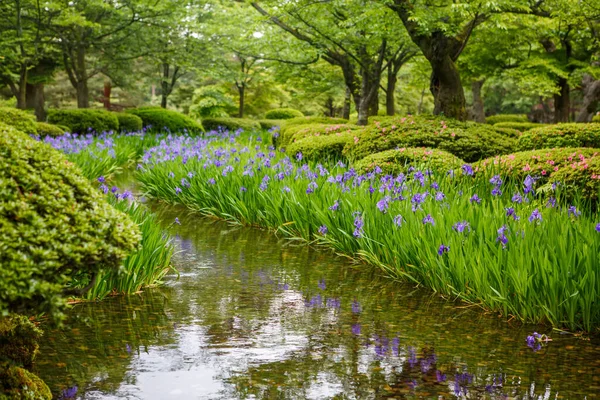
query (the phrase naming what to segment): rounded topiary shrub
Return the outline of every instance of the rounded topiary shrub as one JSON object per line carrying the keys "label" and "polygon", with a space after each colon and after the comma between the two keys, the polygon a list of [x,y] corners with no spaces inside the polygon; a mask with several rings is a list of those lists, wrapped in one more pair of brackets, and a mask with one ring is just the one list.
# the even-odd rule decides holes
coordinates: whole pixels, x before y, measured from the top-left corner
{"label": "rounded topiary shrub", "polygon": [[122,112],[117,112],[119,113],[114,113],[118,120],[119,124],[119,130],[122,132],[135,132],[140,131],[143,127],[143,123],[141,118],[136,115],[128,113]]}
{"label": "rounded topiary shrub", "polygon": [[202,122],[205,129],[217,131],[215,130],[223,129],[231,131],[235,131],[239,129],[248,132],[256,131],[261,129],[261,126],[259,122],[254,120],[241,118],[204,118]]}
{"label": "rounded topiary shrub", "polygon": [[441,171],[445,172],[459,168],[466,163],[463,160],[447,152],[438,149],[418,148],[403,148],[384,151],[368,156],[361,160],[355,163],[354,167],[360,173],[370,172],[379,166],[383,173],[396,175],[402,172],[406,172],[409,167],[424,167],[428,169]]}
{"label": "rounded topiary shrub", "polygon": [[63,135],[66,131],[60,126],[42,122],[36,122],[36,131],[37,135],[43,138],[47,136],[54,137]]}
{"label": "rounded topiary shrub", "polygon": [[29,135],[36,135],[37,133],[36,119],[34,115],[30,114],[25,111],[19,109],[7,107],[0,107],[0,123],[3,123],[12,126],[20,131]]}
{"label": "rounded topiary shrub", "polygon": [[282,129],[291,127],[296,125],[319,124],[333,125],[334,124],[346,124],[350,121],[341,118],[323,117],[319,117],[311,116],[309,117],[301,117],[290,119],[285,120],[281,125]]}
{"label": "rounded topiary shrub", "polygon": [[529,121],[526,115],[522,114],[499,114],[495,115],[486,117],[486,123],[489,124],[494,125],[498,123],[511,122],[527,123]]}
{"label": "rounded topiary shrub", "polygon": [[535,123],[527,122],[500,122],[493,125],[495,130],[496,129],[501,128],[505,128],[517,130],[521,132],[527,131],[531,129],[542,127],[543,125]]}
{"label": "rounded topiary shrub", "polygon": [[307,137],[290,144],[285,151],[292,157],[297,157],[300,152],[302,155],[301,159],[316,161],[331,160],[335,161],[344,158],[342,152],[347,143],[352,140],[353,135],[348,133],[340,133],[327,136]]}
{"label": "rounded topiary shrub", "polygon": [[596,123],[581,124],[573,123],[564,123],[566,124],[548,125],[525,132],[518,139],[518,150],[528,150],[549,148],[572,147],[587,147],[600,148],[600,124]]}
{"label": "rounded topiary shrub", "polygon": [[476,164],[476,170],[481,171],[490,171],[515,178],[521,182],[528,174],[536,179],[538,187],[554,182],[559,182],[567,186],[569,190],[562,190],[568,196],[574,196],[577,191],[586,198],[597,203],[600,189],[600,149],[586,148],[556,148],[527,151],[485,159]]}
{"label": "rounded topiary shrub", "polygon": [[355,131],[356,138],[344,149],[344,153],[349,159],[359,160],[369,155],[396,148],[411,147],[418,147],[435,148],[446,151],[468,162],[473,162],[491,156],[512,153],[515,148],[515,139],[503,134],[496,132],[493,128],[483,124],[467,123],[430,116],[414,117],[409,116],[390,119],[367,126],[359,131]]}
{"label": "rounded topiary shrub", "polygon": [[265,130],[268,130],[276,127],[280,127],[286,120],[273,120],[261,119],[263,120],[258,120],[259,123],[261,128]]}
{"label": "rounded topiary shrub", "polygon": [[278,120],[285,120],[299,117],[303,117],[304,115],[303,113],[297,110],[289,108],[279,108],[268,111],[265,115],[265,119]]}
{"label": "rounded topiary shrub", "polygon": [[310,123],[312,124],[285,126],[280,129],[280,136],[277,145],[284,147],[296,141],[309,137],[327,136],[337,134],[344,132],[348,133],[354,130],[360,129],[360,127],[356,125],[342,124],[335,124],[333,125],[317,123]]}
{"label": "rounded topiary shrub", "polygon": [[48,122],[52,124],[65,126],[68,127],[71,133],[79,133],[79,134],[91,132],[100,133],[119,130],[119,122],[116,114],[105,110],[91,109],[54,109],[48,111]]}
{"label": "rounded topiary shrub", "polygon": [[75,275],[80,279],[86,276],[90,279],[101,269],[118,269],[127,255],[135,249],[140,239],[138,228],[127,216],[107,203],[101,194],[62,153],[41,142],[37,141],[9,126],[0,124],[0,277],[0,315],[15,313],[46,312],[49,316],[59,317],[61,309],[64,304],[63,289]]}
{"label": "rounded topiary shrub", "polygon": [[183,114],[178,112],[157,107],[141,107],[141,108],[126,110],[126,112],[137,116],[142,119],[144,127],[149,127],[155,130],[161,130],[166,129],[172,132],[183,132],[196,133],[203,132],[204,129],[201,123]]}

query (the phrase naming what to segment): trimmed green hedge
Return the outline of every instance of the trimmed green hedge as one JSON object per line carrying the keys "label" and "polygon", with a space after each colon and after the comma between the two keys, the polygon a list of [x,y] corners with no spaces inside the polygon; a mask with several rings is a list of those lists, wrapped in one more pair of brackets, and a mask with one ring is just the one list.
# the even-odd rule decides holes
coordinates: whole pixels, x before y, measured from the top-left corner
{"label": "trimmed green hedge", "polygon": [[312,124],[285,126],[280,129],[280,136],[277,145],[284,147],[296,141],[309,137],[313,137],[324,136],[350,132],[362,128],[358,126],[346,124],[338,124],[334,125],[313,123]]}
{"label": "trimmed green hedge", "polygon": [[406,172],[409,166],[423,166],[432,169],[447,171],[453,170],[461,167],[465,162],[459,158],[447,152],[438,149],[420,148],[403,148],[397,149],[389,150],[368,156],[359,161],[354,164],[355,169],[360,173],[371,172],[374,168],[379,167],[383,173],[396,175],[402,172]]}
{"label": "trimmed green hedge", "polygon": [[522,134],[518,141],[518,150],[528,150],[548,148],[575,147],[585,147],[600,148],[600,124],[596,123],[579,124],[575,123],[564,123],[566,124],[549,125],[527,131]]}
{"label": "trimmed green hedge", "polygon": [[119,130],[122,132],[136,132],[142,130],[143,126],[142,119],[136,115],[128,113],[122,112],[117,112],[119,113],[114,113],[118,120],[119,124]]}
{"label": "trimmed green hedge", "polygon": [[67,160],[60,152],[41,142],[35,140],[7,125],[0,125],[0,277],[0,315],[17,312],[46,312],[52,317],[60,317],[61,309],[64,305],[63,290],[73,277],[92,276],[102,269],[118,269],[127,255],[135,249],[140,239],[137,226],[123,213],[118,211],[106,202],[99,190],[93,187],[76,166]]}
{"label": "trimmed green hedge", "polygon": [[64,134],[67,130],[57,125],[41,122],[36,122],[36,134],[43,138],[47,136],[54,137],[60,136]]}
{"label": "trimmed green hedge", "polygon": [[226,129],[230,131],[235,131],[239,129],[249,132],[260,130],[261,126],[259,122],[251,119],[237,118],[204,118],[202,122],[203,125],[206,130],[218,130],[219,128]]}
{"label": "trimmed green hedge", "polygon": [[543,125],[537,123],[525,122],[500,122],[493,125],[494,129],[501,128],[515,129],[521,132],[527,131],[531,129],[542,127]]}
{"label": "trimmed green hedge", "polygon": [[340,124],[348,124],[349,122],[348,120],[340,118],[322,117],[301,117],[285,120],[281,126],[282,130],[289,127],[297,125],[318,124],[325,124],[329,125]]}
{"label": "trimmed green hedge", "polygon": [[472,162],[495,155],[508,154],[514,151],[516,142],[513,138],[497,132],[491,127],[484,124],[469,123],[428,116],[421,117],[398,117],[394,119],[387,119],[383,122],[370,125],[359,131],[355,131],[356,137],[344,150],[344,154],[351,160],[359,160],[369,155],[392,149],[406,147],[416,147],[435,148],[446,151],[468,162]]}
{"label": "trimmed green hedge", "polygon": [[483,160],[476,164],[476,169],[480,171],[490,170],[522,181],[528,175],[538,178],[537,187],[554,182],[561,182],[567,186],[567,190],[563,190],[564,195],[572,195],[575,189],[587,199],[597,204],[600,190],[600,149],[588,148],[554,148],[520,152],[491,158]]}
{"label": "trimmed green hedge", "polygon": [[36,119],[33,115],[19,109],[7,107],[0,107],[0,123],[12,126],[18,130],[29,135],[33,135],[37,134]]}
{"label": "trimmed green hedge", "polygon": [[338,134],[311,137],[307,137],[290,144],[285,151],[292,157],[295,157],[298,153],[302,153],[303,159],[323,162],[323,160],[338,160],[344,158],[342,153],[345,146],[352,140],[353,136],[351,133],[342,133]]}
{"label": "trimmed green hedge", "polygon": [[486,117],[486,123],[489,124],[494,125],[498,123],[511,122],[527,123],[529,121],[526,115],[522,114],[499,114],[495,115]]}
{"label": "trimmed green hedge", "polygon": [[258,120],[259,123],[262,129],[267,130],[271,129],[275,127],[279,127],[287,120],[268,120],[264,119],[262,120]]}
{"label": "trimmed green hedge", "polygon": [[89,109],[53,109],[48,111],[48,122],[55,125],[60,125],[68,127],[71,133],[75,133],[84,134],[90,132],[101,133],[111,131],[119,131],[119,122],[116,114],[105,110]]}
{"label": "trimmed green hedge", "polygon": [[161,130],[165,128],[172,132],[181,132],[186,131],[192,133],[204,132],[204,129],[201,123],[183,114],[178,112],[157,107],[141,107],[141,108],[125,110],[126,112],[131,114],[136,115],[142,119],[144,127],[150,127],[156,130]]}
{"label": "trimmed green hedge", "polygon": [[291,119],[299,117],[303,117],[304,115],[303,113],[297,110],[289,108],[279,108],[268,111],[265,115],[265,119],[274,120],[282,120]]}

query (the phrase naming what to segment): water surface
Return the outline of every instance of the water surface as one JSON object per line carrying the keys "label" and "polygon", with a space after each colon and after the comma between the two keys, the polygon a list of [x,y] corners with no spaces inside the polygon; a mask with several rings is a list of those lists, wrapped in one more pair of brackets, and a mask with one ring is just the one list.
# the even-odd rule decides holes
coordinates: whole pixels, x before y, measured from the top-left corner
{"label": "water surface", "polygon": [[[523,326],[467,306],[443,300],[427,291],[389,281],[368,266],[351,264],[348,260],[251,228],[236,227],[188,213],[180,208],[151,203],[152,208],[159,214],[164,228],[174,235],[179,252],[173,260],[180,274],[168,276],[165,285],[130,297],[114,297],[99,303],[79,304],[71,310],[64,330],[46,330],[36,370],[59,398],[96,399],[380,399],[454,398],[489,399],[600,399],[600,345],[550,331],[548,327]],[[533,330],[548,333],[554,340],[537,351],[527,347],[525,339]],[[178,216],[181,226],[173,223]]]}

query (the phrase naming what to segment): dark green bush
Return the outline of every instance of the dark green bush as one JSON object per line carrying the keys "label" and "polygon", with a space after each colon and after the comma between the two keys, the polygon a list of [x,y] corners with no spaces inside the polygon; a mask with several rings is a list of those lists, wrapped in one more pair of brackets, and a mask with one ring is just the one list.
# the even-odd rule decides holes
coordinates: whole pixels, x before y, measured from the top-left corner
{"label": "dark green bush", "polygon": [[68,127],[71,133],[77,133],[81,134],[89,132],[101,133],[111,131],[119,131],[119,122],[117,116],[113,113],[104,110],[92,109],[54,109],[48,111],[48,122],[52,124],[65,126]]}
{"label": "dark green bush", "polygon": [[143,126],[142,119],[136,115],[128,113],[122,112],[117,112],[119,113],[114,113],[118,120],[119,124],[119,130],[122,132],[136,132],[142,130]]}
{"label": "dark green bush", "polygon": [[302,153],[303,159],[315,161],[332,160],[338,160],[343,158],[342,152],[347,143],[352,140],[353,136],[351,133],[342,133],[326,136],[307,137],[290,144],[285,151],[292,157],[295,157],[298,153]]}
{"label": "dark green bush", "polygon": [[271,129],[275,127],[279,127],[287,120],[268,120],[264,119],[258,121],[262,129],[267,130]]}
{"label": "dark green bush", "polygon": [[8,313],[45,312],[57,318],[64,303],[63,289],[74,276],[87,275],[91,277],[101,269],[118,269],[126,256],[135,249],[139,241],[139,232],[136,225],[124,214],[114,209],[81,173],[79,169],[65,158],[60,152],[41,142],[36,141],[8,125],[0,125],[0,277],[0,316]]}
{"label": "dark green bush", "polygon": [[211,130],[226,129],[230,131],[235,131],[239,129],[249,132],[260,130],[261,126],[259,122],[254,120],[241,118],[204,118],[202,122],[203,125],[206,130]]}
{"label": "dark green bush", "polygon": [[525,123],[529,122],[527,116],[523,114],[500,114],[486,117],[486,123],[489,124],[494,125],[498,123],[509,122],[518,122]]}
{"label": "dark green bush", "polygon": [[566,195],[572,195],[575,189],[587,199],[597,203],[600,189],[600,149],[586,148],[556,148],[527,151],[485,159],[476,164],[478,170],[491,171],[522,180],[528,175],[538,178],[537,187],[553,182],[561,182],[569,188],[563,191]]}
{"label": "dark green bush", "polygon": [[0,107],[0,123],[3,123],[12,126],[18,130],[29,135],[33,135],[37,134],[36,124],[36,120],[34,116],[30,114],[25,111],[19,109],[7,107]]}
{"label": "dark green bush", "polygon": [[503,134],[498,133],[491,127],[483,124],[467,123],[435,117],[398,117],[368,126],[359,131],[355,131],[356,139],[350,142],[344,150],[344,154],[351,160],[359,160],[369,155],[392,149],[406,147],[418,147],[435,148],[446,151],[468,162],[472,162],[491,156],[514,152],[515,140]]}
{"label": "dark green bush", "polygon": [[330,135],[339,134],[343,132],[350,132],[360,128],[359,126],[346,124],[337,124],[333,125],[316,123],[311,124],[286,126],[280,129],[280,136],[277,145],[284,147],[296,141],[309,137],[325,136]]}
{"label": "dark green bush", "polygon": [[54,137],[60,136],[64,134],[66,130],[57,125],[41,122],[36,122],[36,134],[43,138],[47,136]]}
{"label": "dark green bush", "polygon": [[550,148],[573,147],[583,147],[600,148],[600,124],[594,123],[583,124],[569,123],[564,124],[549,125],[527,131],[522,134],[518,141],[518,150],[528,150]]}
{"label": "dark green bush", "polygon": [[137,116],[141,118],[144,126],[157,130],[167,129],[172,132],[182,132],[186,131],[192,133],[204,132],[204,129],[201,123],[185,115],[175,111],[163,109],[159,107],[143,107],[141,108],[125,110],[126,112]]}
{"label": "dark green bush", "polygon": [[283,120],[295,118],[299,117],[303,117],[304,115],[303,113],[297,110],[289,108],[279,108],[272,110],[268,111],[265,115],[265,119],[276,120]]}
{"label": "dark green bush", "polygon": [[355,169],[360,173],[364,173],[372,171],[375,167],[379,167],[386,174],[391,174],[396,175],[407,170],[411,166],[422,166],[431,169],[446,171],[453,170],[461,167],[465,162],[459,158],[447,152],[436,149],[420,148],[402,148],[385,151],[368,156],[359,161],[354,164]]}
{"label": "dark green bush", "polygon": [[505,128],[517,130],[521,132],[527,131],[531,129],[542,127],[544,126],[542,125],[537,123],[525,122],[500,122],[493,125],[495,130],[496,129],[501,128]]}

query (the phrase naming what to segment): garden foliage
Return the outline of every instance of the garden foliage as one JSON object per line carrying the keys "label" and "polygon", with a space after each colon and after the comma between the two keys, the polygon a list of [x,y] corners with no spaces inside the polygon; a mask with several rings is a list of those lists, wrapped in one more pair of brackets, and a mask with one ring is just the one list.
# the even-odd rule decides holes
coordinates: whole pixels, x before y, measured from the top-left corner
{"label": "garden foliage", "polygon": [[349,133],[354,130],[360,129],[360,126],[347,124],[333,124],[311,123],[309,124],[294,124],[290,126],[286,124],[280,129],[280,137],[278,138],[277,145],[281,147],[284,147],[298,140],[311,137],[334,135],[338,135],[342,133]]}
{"label": "garden foliage", "polygon": [[343,159],[343,148],[351,141],[353,137],[352,133],[342,131],[330,135],[314,136],[307,136],[291,143],[285,150],[290,154],[296,157],[314,161],[324,161],[328,160],[333,161]]}
{"label": "garden foliage", "polygon": [[47,137],[45,136],[55,137],[63,135],[69,129],[65,129],[60,126],[42,122],[36,122],[36,132],[39,137]]}
{"label": "garden foliage", "polygon": [[519,123],[525,123],[529,122],[527,116],[523,114],[499,114],[495,115],[486,117],[486,123],[489,124],[494,125],[498,123],[510,122]]}
{"label": "garden foliage", "polygon": [[276,120],[285,120],[299,117],[303,117],[304,115],[303,113],[297,110],[289,108],[279,108],[268,111],[265,115],[265,119]]}
{"label": "garden foliage", "polygon": [[30,114],[25,111],[14,108],[8,107],[0,107],[0,124],[4,123],[4,124],[12,126],[18,130],[29,135],[35,135],[37,132],[36,120],[34,116]]}
{"label": "garden foliage", "polygon": [[460,168],[465,163],[461,159],[447,152],[438,149],[420,148],[399,148],[385,151],[368,156],[358,161],[354,165],[355,169],[360,173],[367,173],[378,169],[385,174],[392,174],[397,175],[401,173],[407,173],[410,167],[424,169],[441,170],[448,171]]}
{"label": "garden foliage", "polygon": [[493,125],[495,130],[496,129],[501,128],[505,128],[517,130],[521,132],[527,131],[531,129],[542,127],[542,125],[537,123],[527,122],[500,122]]}
{"label": "garden foliage", "polygon": [[155,130],[159,131],[166,128],[171,132],[182,132],[186,131],[190,133],[199,133],[205,131],[201,123],[185,115],[175,111],[159,108],[161,107],[141,107],[143,108],[130,109],[125,112],[138,116],[141,118],[145,127],[150,127]]}
{"label": "garden foliage", "polygon": [[213,130],[226,129],[232,131],[240,129],[250,132],[259,130],[261,129],[261,125],[258,121],[250,119],[242,118],[205,118],[201,121],[203,125],[206,130]]}
{"label": "garden foliage", "polygon": [[549,148],[572,147],[583,147],[600,148],[600,123],[589,123],[585,124],[573,123],[564,123],[566,124],[548,125],[533,129],[523,133],[518,139],[518,150],[529,150]]}
{"label": "garden foliage", "polygon": [[95,109],[49,109],[47,119],[49,123],[68,127],[71,133],[89,133],[87,132],[101,133],[111,131],[119,131],[119,120],[115,114],[105,110]]}
{"label": "garden foliage", "polygon": [[140,131],[143,127],[143,123],[141,118],[136,115],[129,113],[121,112],[117,112],[119,113],[114,113],[118,120],[119,124],[119,132],[135,132]]}
{"label": "garden foliage", "polygon": [[261,127],[261,129],[268,130],[276,127],[280,127],[286,120],[274,120],[262,119],[258,121]]}

